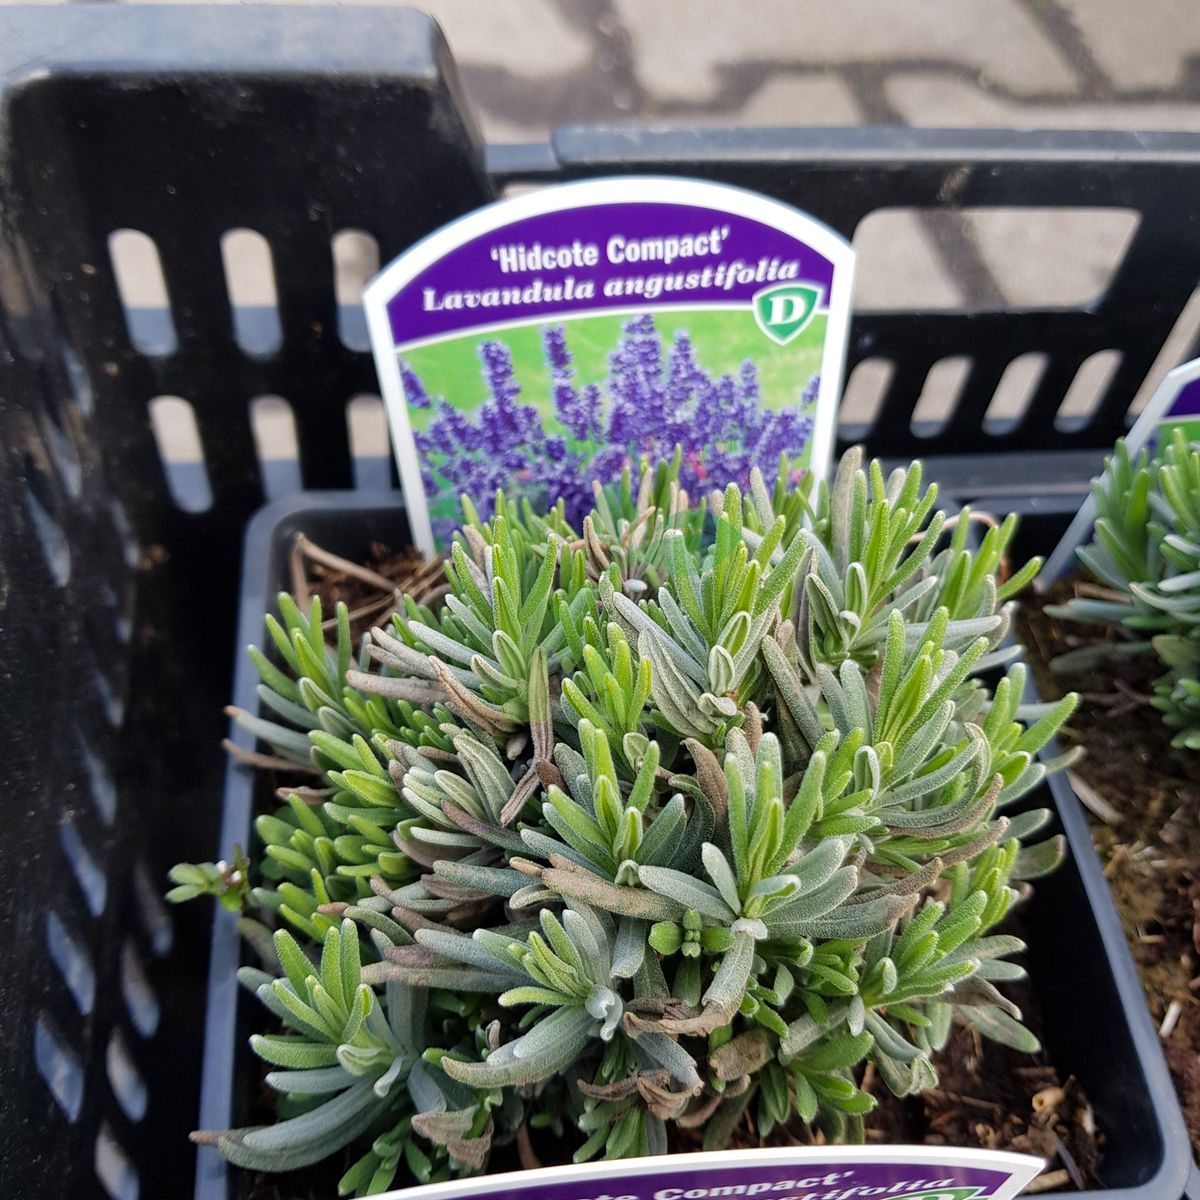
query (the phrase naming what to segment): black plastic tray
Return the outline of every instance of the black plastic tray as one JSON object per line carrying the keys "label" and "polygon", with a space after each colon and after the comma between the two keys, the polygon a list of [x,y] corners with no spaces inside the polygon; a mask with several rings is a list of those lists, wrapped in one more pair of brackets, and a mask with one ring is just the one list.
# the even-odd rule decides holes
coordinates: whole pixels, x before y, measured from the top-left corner
{"label": "black plastic tray", "polygon": [[[1101,1188],[1071,1195],[1087,1200],[1160,1200],[1181,1195],[1191,1162],[1182,1116],[1117,915],[1092,844],[1084,812],[1062,775],[1030,801],[1052,806],[1070,847],[1069,859],[1059,872],[1041,881],[1025,913],[1029,937],[1028,967],[1042,1008],[1044,1041],[1059,1070],[1076,1076],[1088,1095],[1106,1139]],[[256,710],[256,674],[241,648],[262,638],[262,618],[287,580],[286,560],[291,534],[300,529],[331,550],[351,558],[362,557],[372,539],[400,545],[408,530],[396,492],[298,494],[264,508],[252,521],[246,535],[234,701],[242,707]],[[259,1069],[241,1049],[260,1014],[239,1001],[233,975],[241,953],[231,917],[221,912],[214,925],[201,1124],[218,1129],[238,1120],[254,1094]],[[254,785],[253,771],[231,763],[226,776],[223,846],[250,838]],[[197,1178],[196,1200],[225,1200],[238,1193],[237,1172],[229,1172],[214,1151],[202,1150]],[[254,743],[238,729],[233,736],[248,747]]]}

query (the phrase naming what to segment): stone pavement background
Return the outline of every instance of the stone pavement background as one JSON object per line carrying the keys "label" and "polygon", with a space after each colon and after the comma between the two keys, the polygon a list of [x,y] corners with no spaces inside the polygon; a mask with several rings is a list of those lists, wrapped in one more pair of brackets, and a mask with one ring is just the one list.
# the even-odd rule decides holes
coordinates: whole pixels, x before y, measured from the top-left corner
{"label": "stone pavement background", "polygon": [[[840,0],[820,6],[798,0],[417,0],[443,27],[486,138],[493,142],[542,141],[555,124],[632,122],[671,125],[812,126],[882,125],[1200,131],[1200,0]],[[855,304],[871,308],[1082,303],[1100,293],[1134,231],[1136,218],[1122,211],[923,213],[894,209],[869,216],[854,237],[860,258]],[[931,376],[916,418],[935,417],[952,403],[957,379],[952,362]],[[1116,365],[1090,364],[1065,404],[1067,413],[1086,414]],[[350,250],[340,264],[342,294],[350,299],[373,266],[369,246]],[[1017,369],[989,415],[1004,417],[1032,384]],[[1160,362],[1160,374],[1178,357],[1200,318],[1200,297]],[[877,386],[866,363],[848,388],[848,417]],[[356,442],[365,446],[384,436],[381,418],[361,405]],[[248,257],[240,260],[246,296],[270,295],[270,286]],[[172,437],[172,455],[189,453]]]}

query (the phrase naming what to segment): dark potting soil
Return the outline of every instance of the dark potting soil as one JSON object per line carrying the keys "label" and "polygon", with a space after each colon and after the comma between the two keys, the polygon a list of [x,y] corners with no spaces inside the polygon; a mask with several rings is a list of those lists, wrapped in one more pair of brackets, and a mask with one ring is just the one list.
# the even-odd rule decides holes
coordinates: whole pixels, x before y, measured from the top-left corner
{"label": "dark potting soil", "polygon": [[[868,1064],[861,1081],[879,1103],[865,1121],[868,1143],[978,1147],[1027,1153],[1044,1158],[1049,1166],[1030,1191],[1071,1191],[1095,1184],[1103,1137],[1095,1128],[1091,1106],[1073,1078],[1064,1077],[1044,1053],[1030,1056],[981,1038],[972,1029],[956,1027],[945,1050],[936,1057],[940,1086],[922,1095],[900,1099],[892,1095]],[[363,573],[304,558],[305,588],[320,597],[327,619],[339,600],[348,604],[356,642],[372,625],[385,624],[392,608],[384,580],[405,588],[416,579],[429,591],[441,582],[441,569],[422,564],[412,551],[396,553],[381,544],[371,546]],[[248,1190],[248,1200],[311,1200],[336,1193],[336,1181],[353,1160],[349,1152],[330,1163],[286,1175],[255,1175]],[[751,1108],[731,1139],[731,1149],[814,1143],[814,1135],[806,1128],[778,1128],[765,1140],[758,1135]],[[569,1162],[573,1148],[543,1132],[534,1141],[533,1153],[545,1165]],[[1034,993],[1026,984],[1008,989],[1032,1032],[1039,1035],[1041,1022]],[[273,807],[275,788],[297,781],[265,770],[259,776],[262,809]],[[701,1149],[703,1130],[673,1132],[672,1150],[683,1152]],[[515,1148],[503,1146],[494,1153],[491,1168],[494,1172],[519,1169]],[[273,1094],[263,1088],[254,1120],[273,1120]],[[395,1186],[406,1183],[401,1171]]]}
{"label": "dark potting soil", "polygon": [[1128,938],[1184,1111],[1194,1153],[1200,1154],[1200,753],[1170,747],[1171,734],[1147,699],[1162,668],[1155,656],[1114,661],[1101,671],[1057,675],[1048,665],[1054,657],[1074,648],[1115,637],[1101,628],[1057,620],[1043,612],[1045,604],[1066,602],[1081,584],[1070,578],[1054,586],[1046,598],[1033,597],[1023,605],[1017,623],[1040,694],[1050,700],[1074,689],[1083,701],[1060,739],[1064,745],[1083,745],[1086,755],[1071,771],[1089,813],[1094,838]]}

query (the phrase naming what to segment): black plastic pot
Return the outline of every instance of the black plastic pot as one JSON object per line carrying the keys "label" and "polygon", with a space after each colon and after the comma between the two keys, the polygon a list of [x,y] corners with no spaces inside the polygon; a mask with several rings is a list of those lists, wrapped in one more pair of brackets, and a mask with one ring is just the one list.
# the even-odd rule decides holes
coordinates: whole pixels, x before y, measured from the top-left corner
{"label": "black plastic pot", "polygon": [[[1057,776],[1030,802],[1052,806],[1069,845],[1069,859],[1060,871],[1039,883],[1025,914],[1029,969],[1044,1019],[1044,1043],[1061,1072],[1075,1076],[1087,1093],[1106,1139],[1101,1188],[1075,1194],[1083,1200],[1160,1200],[1181,1195],[1191,1162],[1183,1121],[1126,943],[1094,850],[1083,811],[1063,777]],[[363,557],[372,539],[400,545],[408,529],[396,493],[304,493],[264,508],[251,523],[246,535],[234,702],[254,711],[256,675],[241,649],[262,639],[262,617],[287,581],[287,553],[292,535],[300,529],[327,548],[352,559]],[[253,1097],[261,1069],[243,1049],[261,1014],[239,1000],[233,976],[241,951],[230,915],[221,912],[216,918],[211,962],[201,1121],[205,1128],[222,1128],[241,1119]],[[232,763],[227,770],[222,845],[251,837],[254,772]],[[197,1178],[196,1200],[225,1200],[238,1193],[237,1172],[229,1172],[213,1150],[202,1150]],[[239,729],[234,736],[247,747],[253,743]]]}
{"label": "black plastic pot", "polygon": [[[1047,556],[1053,551],[1078,509],[1083,495],[1061,494],[1024,497],[1005,506],[1007,511],[1012,511],[1021,517],[1021,528],[1017,546],[1019,559],[1035,555]],[[1193,1158],[1192,1164],[1185,1191],[1185,1200],[1200,1200],[1200,1167]],[[1083,807],[1064,775],[1056,779],[1061,790],[1070,794],[1068,802],[1086,827]],[[1146,1027],[1157,1043],[1157,1035],[1147,1009],[1143,1013]],[[1192,1158],[1191,1143],[1184,1128],[1184,1153]]]}

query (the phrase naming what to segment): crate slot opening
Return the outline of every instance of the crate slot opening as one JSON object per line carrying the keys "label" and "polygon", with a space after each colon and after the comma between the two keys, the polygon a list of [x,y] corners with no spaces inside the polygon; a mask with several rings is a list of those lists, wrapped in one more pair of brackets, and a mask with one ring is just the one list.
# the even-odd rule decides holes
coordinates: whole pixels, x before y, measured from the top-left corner
{"label": "crate slot opening", "polygon": [[5,341],[16,355],[27,361],[37,361],[42,357],[32,320],[35,306],[22,266],[29,266],[28,250],[19,239],[11,244],[6,240],[0,242],[0,310]]}
{"label": "crate slot opening", "polygon": [[[173,922],[161,894],[161,889],[144,861],[139,859],[134,866],[133,877],[138,915],[144,931],[149,939],[151,952],[157,958],[163,958],[170,952],[173,942]],[[147,989],[153,999],[153,993],[147,984]]]}
{"label": "crate slot opening", "polygon": [[163,395],[151,400],[149,406],[151,424],[170,493],[177,506],[187,512],[201,512],[211,508],[213,497],[197,423],[192,405],[180,397]]}
{"label": "crate slot opening", "polygon": [[335,292],[338,316],[338,334],[343,345],[352,350],[365,351],[369,349],[369,339],[362,306],[362,296],[365,285],[379,271],[380,263],[379,247],[375,238],[361,229],[343,229],[333,236],[331,246],[334,265]]}
{"label": "crate slot opening", "polygon": [[1147,374],[1138,389],[1126,415],[1126,426],[1132,425],[1168,372],[1200,352],[1200,286],[1197,286],[1180,312]]}
{"label": "crate slot opening", "polygon": [[97,1176],[111,1200],[137,1200],[139,1193],[139,1176],[132,1161],[116,1140],[108,1124],[104,1123],[100,1128],[95,1144],[94,1167]]}
{"label": "crate slot opening", "polygon": [[1003,373],[983,418],[983,428],[986,433],[997,436],[1011,432],[1020,425],[1025,416],[1033,396],[1048,366],[1049,356],[1043,352],[1032,351],[1018,356],[1009,362]]}
{"label": "crate slot opening", "polygon": [[125,566],[132,570],[140,566],[141,556],[137,540],[133,532],[133,528],[123,504],[115,497],[108,500],[107,510],[115,533],[120,542],[122,557]]}
{"label": "crate slot opening", "polygon": [[85,367],[73,348],[66,339],[60,337],[57,342],[59,359],[69,388],[70,401],[84,418],[90,417],[94,410],[94,393]]}
{"label": "crate slot opening", "polygon": [[127,644],[132,637],[132,619],[109,579],[102,579],[98,585],[98,593],[100,604],[111,616],[113,633],[120,644]]}
{"label": "crate slot opening", "polygon": [[52,1027],[45,1014],[38,1016],[34,1031],[34,1058],[39,1073],[49,1088],[56,1102],[71,1123],[77,1122],[82,1106],[84,1091],[84,1073],[79,1057]]}
{"label": "crate slot opening", "polygon": [[972,368],[973,360],[965,355],[945,357],[932,365],[927,375],[911,417],[911,430],[917,437],[935,437],[951,423],[960,395]]}
{"label": "crate slot opening", "polygon": [[299,447],[294,414],[291,405],[282,397],[275,395],[260,395],[250,401],[251,425],[261,472],[264,492],[268,500],[300,490],[302,483],[299,461]]}
{"label": "crate slot opening", "polygon": [[66,495],[72,499],[78,499],[82,490],[83,473],[82,464],[74,436],[57,402],[57,390],[44,369],[42,375],[42,389],[45,405],[38,418],[38,427],[58,479]]}
{"label": "crate slot opening", "polygon": [[82,644],[81,651],[91,667],[91,675],[100,707],[108,724],[115,729],[123,724],[125,713],[125,700],[117,686],[101,666],[96,654],[96,647],[90,636]]}
{"label": "crate slot opening", "polygon": [[96,980],[95,972],[88,949],[70,932],[56,911],[49,910],[46,919],[46,944],[51,959],[57,967],[81,1014],[85,1016],[91,1012],[94,1005]]}
{"label": "crate slot opening", "polygon": [[147,1105],[147,1086],[130,1053],[120,1030],[114,1030],[108,1040],[105,1059],[107,1076],[114,1095],[127,1118],[133,1123],[139,1123],[145,1116]]}
{"label": "crate slot opening", "polygon": [[117,806],[117,791],[111,775],[105,763],[92,749],[87,739],[80,728],[76,726],[75,737],[80,757],[87,779],[89,794],[103,823],[110,828],[115,818]]}
{"label": "crate slot opening", "polygon": [[62,589],[70,580],[72,564],[70,547],[62,528],[35,494],[34,485],[37,470],[32,465],[32,460],[26,456],[27,484],[25,491],[25,506],[33,531],[39,542],[47,568],[56,585]]}
{"label": "crate slot opening", "polygon": [[148,980],[142,960],[133,943],[128,940],[122,946],[120,966],[120,974],[122,994],[134,1027],[142,1038],[149,1038],[156,1032],[161,1015],[160,1003]]}
{"label": "crate slot opening", "polygon": [[1119,350],[1105,349],[1093,353],[1082,362],[1059,407],[1054,419],[1055,428],[1061,432],[1075,432],[1086,428],[1100,407],[1123,360],[1123,355]]}
{"label": "crate slot opening", "polygon": [[166,356],[174,352],[178,343],[160,256],[154,241],[145,233],[131,229],[120,229],[108,235],[109,253],[131,345],[142,354],[152,357]]}
{"label": "crate slot opening", "polygon": [[266,238],[254,230],[238,228],[227,231],[221,238],[221,252],[228,298],[231,310],[235,340],[240,348],[249,356],[257,358],[270,357],[280,349],[283,340],[272,254]]}
{"label": "crate slot opening", "polygon": [[867,435],[874,425],[882,409],[895,373],[895,365],[891,360],[875,357],[862,360],[853,369],[846,384],[838,413],[839,433],[844,439],[852,441]]}
{"label": "crate slot opening", "polygon": [[[1092,207],[1008,207],[978,206],[959,208],[887,207],[870,212],[857,226],[853,240],[856,251],[855,307],[857,312],[987,310],[1021,307],[1044,309],[1086,307],[1104,295],[1126,257],[1142,217],[1133,209]],[[1014,244],[1022,247],[1021,254],[1012,254]]]}
{"label": "crate slot opening", "polygon": [[380,396],[371,394],[359,394],[349,399],[346,409],[355,486],[359,488],[386,488],[391,485],[390,462],[391,451],[385,409]]}
{"label": "crate slot opening", "polygon": [[85,844],[78,828],[72,819],[64,818],[60,824],[60,845],[71,867],[88,909],[92,916],[97,917],[103,913],[107,900],[107,879],[102,867]]}

